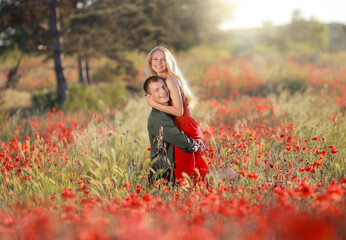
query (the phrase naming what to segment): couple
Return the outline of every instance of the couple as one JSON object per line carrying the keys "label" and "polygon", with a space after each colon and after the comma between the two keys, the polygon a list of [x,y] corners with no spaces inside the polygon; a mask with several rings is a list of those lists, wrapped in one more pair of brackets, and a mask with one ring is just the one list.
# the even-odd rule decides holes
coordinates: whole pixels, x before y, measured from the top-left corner
{"label": "couple", "polygon": [[151,50],[147,57],[145,72],[147,78],[143,86],[149,106],[153,107],[148,119],[148,129],[151,146],[150,155],[152,162],[152,168],[149,174],[149,180],[151,183],[158,178],[163,178],[172,182],[178,181],[184,179],[184,173],[194,180],[204,180],[206,175],[210,173],[218,177],[233,180],[240,176],[230,168],[222,171],[217,171],[209,170],[208,165],[202,157],[203,142],[201,141],[202,135],[201,129],[196,121],[192,116],[190,110],[190,106],[193,106],[193,96],[187,83],[180,71],[178,67],[175,59],[169,50],[163,47],[159,46]]}

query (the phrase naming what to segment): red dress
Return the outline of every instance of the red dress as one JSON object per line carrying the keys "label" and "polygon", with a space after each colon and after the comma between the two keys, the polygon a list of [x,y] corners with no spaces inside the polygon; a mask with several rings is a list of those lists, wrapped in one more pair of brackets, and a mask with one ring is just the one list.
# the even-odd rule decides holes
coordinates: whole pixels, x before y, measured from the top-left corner
{"label": "red dress", "polygon": [[[202,157],[201,151],[194,153],[188,153],[181,151],[178,147],[174,146],[175,160],[175,167],[174,172],[176,180],[183,178],[182,172],[184,172],[193,179],[197,179],[198,175],[194,169],[198,169],[200,175],[203,179],[208,172],[209,174],[209,169],[206,162]],[[176,127],[184,132],[187,136],[197,140],[201,139],[202,135],[201,129],[196,121],[192,116],[188,105],[185,100],[183,104],[184,110],[184,114],[180,117],[175,117],[175,123]]]}

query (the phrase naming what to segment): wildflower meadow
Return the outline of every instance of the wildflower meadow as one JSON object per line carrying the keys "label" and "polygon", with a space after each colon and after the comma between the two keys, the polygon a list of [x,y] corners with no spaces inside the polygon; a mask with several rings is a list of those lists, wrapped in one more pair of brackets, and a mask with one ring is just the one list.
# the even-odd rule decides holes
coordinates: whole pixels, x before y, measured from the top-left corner
{"label": "wildflower meadow", "polygon": [[[0,239],[346,239],[346,160],[346,121],[345,117],[346,75],[346,66],[342,64],[314,63],[303,62],[288,56],[280,62],[270,64],[258,58],[240,58],[220,56],[199,70],[204,78],[190,82],[199,101],[192,112],[203,131],[205,145],[204,158],[210,168],[217,170],[231,167],[243,177],[232,182],[210,176],[206,181],[195,184],[188,178],[175,186],[168,185],[159,180],[152,186],[148,185],[149,157],[150,145],[147,132],[147,120],[150,110],[143,95],[129,95],[126,103],[111,107],[100,100],[97,110],[89,111],[83,110],[67,111],[53,107],[44,113],[34,114],[19,110],[11,114],[5,111],[0,113]],[[33,87],[43,81],[41,76],[36,83],[34,76],[30,83]],[[139,76],[138,85],[145,77]]]}

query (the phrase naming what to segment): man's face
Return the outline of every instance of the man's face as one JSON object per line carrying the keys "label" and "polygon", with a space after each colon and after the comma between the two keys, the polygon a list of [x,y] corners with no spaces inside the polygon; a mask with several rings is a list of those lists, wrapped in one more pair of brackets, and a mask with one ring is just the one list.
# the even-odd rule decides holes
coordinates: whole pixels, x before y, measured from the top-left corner
{"label": "man's face", "polygon": [[149,90],[150,94],[155,102],[165,105],[168,105],[169,101],[169,91],[165,83],[161,80],[160,80],[156,82],[151,82],[149,85]]}

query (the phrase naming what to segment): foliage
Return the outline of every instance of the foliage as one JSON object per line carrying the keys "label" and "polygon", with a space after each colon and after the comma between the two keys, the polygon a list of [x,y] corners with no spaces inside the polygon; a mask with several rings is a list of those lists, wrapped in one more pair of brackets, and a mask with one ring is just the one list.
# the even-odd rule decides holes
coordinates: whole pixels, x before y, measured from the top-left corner
{"label": "foliage", "polygon": [[91,86],[87,85],[73,84],[69,88],[68,98],[63,106],[65,111],[69,111],[84,110],[93,111],[99,108],[100,101],[108,106],[112,107],[123,104],[127,101],[128,94],[126,88],[125,83],[119,83],[112,85],[106,85],[104,84]]}
{"label": "foliage", "polygon": [[346,48],[345,41],[346,37],[344,29],[346,24],[329,24],[323,23],[314,18],[308,19],[304,19],[301,17],[299,11],[293,14],[291,22],[285,25],[275,26],[270,22],[263,23],[262,27],[250,29],[231,30],[223,32],[220,42],[223,42],[226,46],[230,44],[234,44],[233,56],[247,56],[255,54],[282,53],[300,54],[312,57],[312,61],[314,56],[326,52],[343,52]]}
{"label": "foliage", "polygon": [[179,66],[182,70],[186,77],[188,79],[192,86],[197,86],[196,90],[200,89],[198,87],[203,80],[205,73],[210,65],[215,61],[215,59],[221,58],[225,58],[230,57],[232,51],[228,51],[223,45],[220,46],[216,45],[214,46],[200,45],[191,48],[187,51],[183,52],[179,52]]}
{"label": "foliage", "polygon": [[301,13],[299,11],[295,11],[292,15],[292,19],[290,23],[284,26],[277,27],[273,27],[270,23],[266,23],[259,31],[259,39],[262,44],[266,46],[275,46],[279,50],[283,52],[303,52],[327,50],[328,46],[328,42],[329,30],[327,25],[321,23],[315,19],[306,20],[301,17]]}
{"label": "foliage", "polygon": [[[64,104],[63,109],[68,112],[72,111],[81,110],[93,111],[98,109],[101,101],[108,106],[115,106],[123,104],[127,101],[127,92],[126,87],[124,83],[113,85],[106,85],[102,84],[98,86],[91,86],[76,84],[72,84],[69,88],[68,98]],[[57,109],[61,109],[61,106],[58,104],[55,92],[50,91],[47,89],[36,89],[32,95],[32,99],[33,107],[42,111],[48,111],[53,108]]]}
{"label": "foliage", "polygon": [[[22,1],[18,2],[16,1],[9,0],[0,2],[0,30],[2,43],[1,48],[3,51],[7,46],[12,47],[17,44],[22,52],[36,52],[39,45],[46,45],[47,37],[46,33],[48,29],[45,28],[48,19],[46,13],[48,10],[48,4],[37,4],[33,1]],[[29,8],[33,11],[28,11]]]}
{"label": "foliage", "polygon": [[78,84],[74,84],[69,87],[68,93],[68,97],[65,104],[64,103],[64,108],[68,111],[76,111],[77,109],[86,110],[88,110],[87,109],[92,111],[97,109],[98,107],[98,102],[99,100],[96,95],[95,92],[90,86]]}
{"label": "foliage", "polygon": [[104,66],[96,67],[93,73],[93,81],[96,83],[118,83],[122,81],[122,77],[124,77],[118,73],[115,69],[116,67],[110,64],[111,63],[106,63]]}
{"label": "foliage", "polygon": [[[201,1],[195,0],[181,0],[179,1],[165,1],[165,3],[157,1],[158,3],[156,7],[154,15],[155,23],[161,25],[165,30],[164,34],[167,35],[164,44],[172,47],[177,50],[185,50],[193,46],[209,43],[216,40],[220,31],[216,28],[222,21],[231,19],[234,8],[234,4],[224,1],[205,0]],[[163,19],[160,15],[164,16]]]}
{"label": "foliage", "polygon": [[120,106],[127,102],[129,95],[124,82],[119,82],[115,84],[102,84],[98,86],[97,93],[98,98],[102,100],[107,106]]}
{"label": "foliage", "polygon": [[331,52],[339,52],[345,50],[346,46],[346,33],[345,28],[346,30],[346,24],[332,23],[328,25],[329,31],[329,45],[328,50]]}
{"label": "foliage", "polygon": [[31,100],[33,104],[33,107],[44,111],[52,109],[54,107],[58,107],[58,105],[56,93],[45,88],[36,88],[32,94]]}
{"label": "foliage", "polygon": [[304,44],[316,50],[326,50],[328,46],[328,29],[326,25],[321,23],[314,19],[308,20],[310,21],[305,20],[301,17],[301,13],[299,11],[295,11],[292,16],[292,20],[290,24],[285,27],[284,30],[283,37],[286,37],[286,40],[291,41],[298,44]]}

